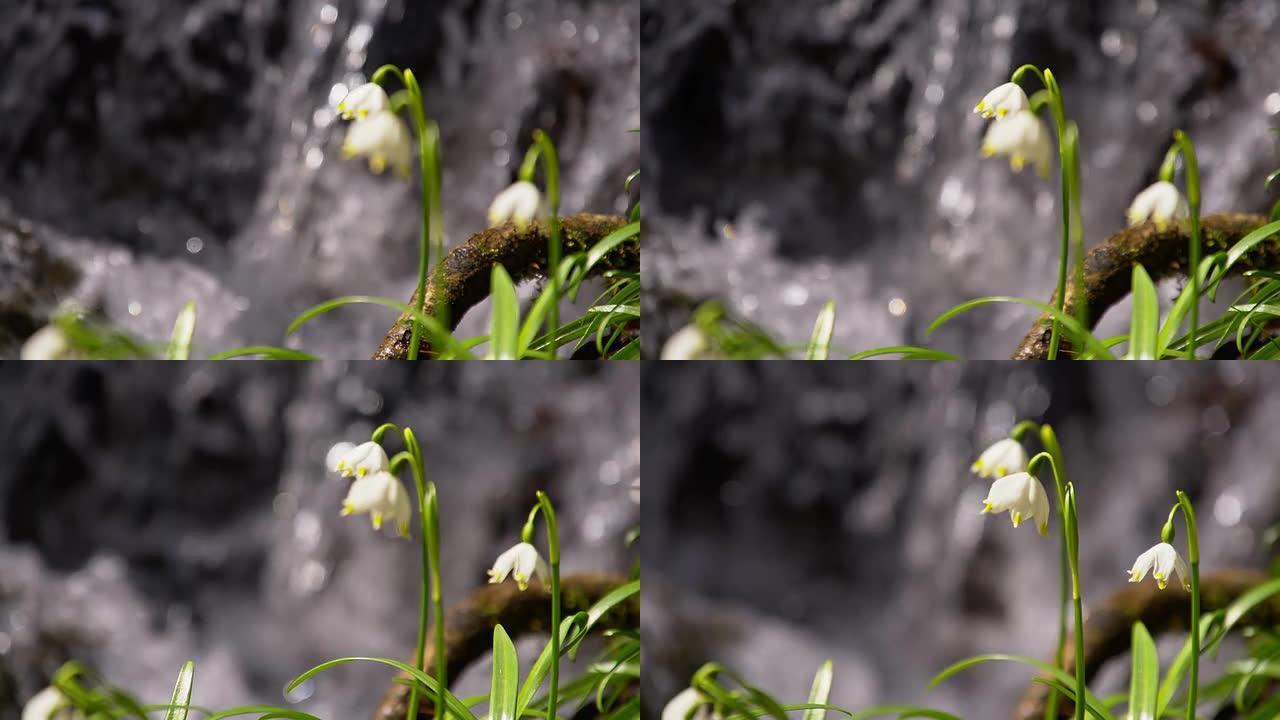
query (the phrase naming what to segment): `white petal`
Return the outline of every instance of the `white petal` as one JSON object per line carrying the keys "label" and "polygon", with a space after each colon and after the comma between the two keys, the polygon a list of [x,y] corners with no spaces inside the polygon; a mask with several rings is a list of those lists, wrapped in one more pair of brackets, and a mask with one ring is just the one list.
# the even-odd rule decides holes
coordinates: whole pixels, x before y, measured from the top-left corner
{"label": "white petal", "polygon": [[57,360],[68,359],[72,354],[72,349],[69,341],[63,331],[55,325],[50,325],[42,328],[30,336],[24,343],[20,352],[20,360]]}
{"label": "white petal", "polygon": [[491,227],[510,221],[521,227],[543,214],[542,210],[543,206],[541,194],[537,186],[525,181],[518,181],[494,197],[488,212],[488,220]]}
{"label": "white petal", "polygon": [[990,91],[976,106],[974,112],[982,114],[985,118],[998,117],[1003,117],[1016,112],[1029,109],[1030,103],[1026,94],[1019,85],[1009,82],[1001,85]]}
{"label": "white petal", "polygon": [[1000,513],[1023,507],[1028,496],[1028,489],[1027,484],[1032,477],[1023,471],[997,479],[991,486],[985,504],[984,512]]}
{"label": "white petal", "polygon": [[494,564],[488,572],[490,583],[499,583],[505,580],[514,568],[520,547],[517,545],[501,553],[495,560]]}
{"label": "white petal", "polygon": [[691,714],[695,709],[710,702],[702,693],[693,688],[687,688],[671,699],[664,708],[662,714],[662,720],[688,720]]}
{"label": "white petal", "polygon": [[54,713],[68,704],[67,698],[55,687],[48,687],[38,693],[26,702],[20,720],[50,720]]}
{"label": "white petal", "polygon": [[375,513],[381,514],[387,511],[387,502],[390,491],[390,484],[399,482],[395,477],[386,472],[380,472],[361,477],[353,483],[344,501],[343,514],[352,514]]}
{"label": "white petal", "polygon": [[1157,546],[1150,549],[1144,552],[1137,557],[1130,571],[1130,582],[1140,582],[1150,571],[1155,561]]}
{"label": "white petal", "polygon": [[1031,512],[1030,516],[1035,518],[1037,522],[1037,528],[1041,535],[1047,535],[1048,523],[1050,512],[1048,496],[1043,485],[1038,478],[1033,478],[1031,493]]}
{"label": "white petal", "polygon": [[356,444],[348,442],[339,442],[332,446],[327,453],[325,463],[327,468],[334,472],[341,472],[345,466],[344,461],[348,453],[355,449]]}
{"label": "white petal", "polygon": [[389,98],[381,86],[375,83],[367,83],[353,89],[336,108],[343,118],[348,120],[358,116],[362,118],[388,109],[390,103]]}
{"label": "white petal", "polygon": [[704,332],[697,325],[691,324],[684,327],[671,336],[663,346],[660,356],[661,360],[696,360],[706,358],[711,348],[710,343]]}
{"label": "white petal", "polygon": [[393,112],[384,111],[372,114],[353,123],[348,132],[343,147],[343,153],[348,157],[360,156],[368,159],[371,171],[379,174],[390,165],[402,176],[408,175],[412,164],[412,151],[409,133],[404,124]]}
{"label": "white petal", "polygon": [[1001,477],[1025,470],[1027,462],[1026,452],[1019,443],[1011,438],[1005,438],[994,443],[980,454],[970,469],[981,477]]}

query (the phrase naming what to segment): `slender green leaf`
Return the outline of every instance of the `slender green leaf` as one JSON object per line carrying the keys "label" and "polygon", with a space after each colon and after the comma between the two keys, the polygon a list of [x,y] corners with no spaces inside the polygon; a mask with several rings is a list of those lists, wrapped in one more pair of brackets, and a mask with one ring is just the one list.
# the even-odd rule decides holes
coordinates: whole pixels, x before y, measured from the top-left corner
{"label": "slender green leaf", "polygon": [[1147,360],[1156,359],[1157,340],[1159,321],[1159,308],[1155,285],[1146,271],[1140,264],[1135,264],[1132,273],[1132,307],[1128,359]]}
{"label": "slender green leaf", "polygon": [[[833,662],[828,659],[821,664],[814,678],[808,702],[814,705],[824,705],[828,702],[833,682]],[[826,711],[817,707],[804,710],[802,720],[825,720]]]}
{"label": "slender green leaf", "polygon": [[[1157,699],[1157,716],[1162,717],[1172,701],[1187,671],[1191,653],[1191,639],[1189,635],[1178,654],[1167,670],[1159,688]],[[1201,623],[1201,648],[1205,647],[1204,639],[1216,624],[1221,622],[1223,615],[1223,611],[1219,610],[1204,616]]]}
{"label": "slender green leaf", "polygon": [[493,665],[489,709],[489,720],[515,720],[515,716],[519,676],[518,660],[514,645],[504,628],[499,624],[494,627],[493,654]]}
{"label": "slender green leaf", "polygon": [[166,720],[186,720],[193,687],[194,663],[188,660],[182,667],[176,682],[169,709],[166,715]]}
{"label": "slender green leaf", "polygon": [[1131,671],[1129,705],[1128,706],[1129,720],[1155,720],[1159,677],[1158,657],[1155,644],[1150,634],[1140,621],[1133,624],[1131,648]]}
{"label": "slender green leaf", "polygon": [[[994,661],[1020,663],[1034,668],[1069,687],[1074,688],[1075,678],[1060,668],[1032,657],[1008,654],[986,654],[968,658],[955,663],[942,671],[930,681],[929,686],[933,687],[961,672],[979,664]],[[1115,720],[1114,716],[1105,708],[1095,695],[1086,689],[1086,707],[1092,706],[1099,717],[1105,720]]]}
{"label": "slender green leaf", "polygon": [[321,303],[306,310],[296,317],[286,330],[286,336],[291,335],[304,325],[317,317],[336,309],[349,305],[368,304],[391,308],[409,316],[424,326],[425,334],[435,349],[460,359],[470,359],[470,354],[461,347],[450,331],[441,324],[436,318],[429,316],[406,304],[391,298],[367,296],[344,296]]}
{"label": "slender green leaf", "polygon": [[[440,692],[440,687],[436,679],[418,668],[390,658],[354,656],[335,659],[314,666],[297,677],[286,686],[286,692],[290,692],[307,680],[338,665],[355,662],[369,662],[387,665],[410,675],[420,684],[433,693]],[[444,693],[446,707],[449,713],[463,720],[477,720],[476,715],[451,692],[445,689]],[[214,720],[213,717],[205,720]]]}
{"label": "slender green leaf", "polygon": [[165,360],[189,360],[190,352],[196,321],[196,306],[194,302],[188,302],[179,312],[176,318],[169,344],[166,351]]}
{"label": "slender green leaf", "polygon": [[639,235],[641,227],[639,222],[631,222],[608,235],[589,249],[586,256],[586,261],[583,273],[588,273],[611,251],[629,239]]}
{"label": "slender green leaf", "polygon": [[277,347],[267,346],[251,346],[224,351],[210,356],[209,360],[228,360],[246,357],[265,358],[271,360],[316,360],[316,357],[300,351]]}
{"label": "slender green leaf", "polygon": [[828,301],[822,308],[818,314],[809,344],[806,351],[805,360],[828,360],[830,345],[834,330],[836,311],[835,301]]}
{"label": "slender green leaf", "polygon": [[1096,358],[1110,360],[1115,359],[1108,349],[1087,329],[1082,326],[1076,319],[1052,306],[1032,299],[1003,296],[989,296],[971,300],[951,308],[935,319],[925,332],[929,335],[939,327],[955,317],[974,308],[984,305],[1002,303],[1022,304],[1035,308],[1057,320],[1072,342],[1077,347],[1089,350]]}
{"label": "slender green leaf", "polygon": [[516,355],[519,342],[519,307],[515,287],[508,273],[501,264],[494,263],[491,276],[491,289],[492,309],[490,323],[490,359],[505,360],[517,359]]}
{"label": "slender green leaf", "polygon": [[908,346],[889,346],[863,351],[850,356],[849,360],[860,360],[889,355],[897,355],[906,360],[937,360],[952,361],[961,359],[956,356],[948,353],[927,348]]}
{"label": "slender green leaf", "polygon": [[1224,269],[1224,274],[1247,253],[1259,244],[1280,232],[1280,221],[1273,221],[1249,233],[1227,251],[1227,257]]}

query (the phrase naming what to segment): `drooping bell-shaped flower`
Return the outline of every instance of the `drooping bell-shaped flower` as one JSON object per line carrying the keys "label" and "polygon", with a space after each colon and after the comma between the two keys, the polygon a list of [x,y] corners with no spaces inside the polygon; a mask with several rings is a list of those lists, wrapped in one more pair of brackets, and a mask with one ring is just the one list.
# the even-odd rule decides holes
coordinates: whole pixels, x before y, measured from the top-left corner
{"label": "drooping bell-shaped flower", "polygon": [[518,228],[523,229],[533,220],[545,216],[546,212],[541,193],[535,184],[525,181],[518,181],[495,196],[488,211],[489,226],[493,227],[509,221],[514,223]]}
{"label": "drooping bell-shaped flower", "polygon": [[705,332],[695,324],[690,324],[680,329],[667,340],[660,353],[660,360],[690,360],[713,359],[711,343]]}
{"label": "drooping bell-shaped flower", "polygon": [[997,120],[989,126],[981,148],[984,157],[1009,156],[1011,168],[1017,173],[1029,162],[1033,164],[1041,177],[1047,177],[1050,169],[1052,150],[1050,134],[1043,122],[1029,110],[1019,110]]}
{"label": "drooping bell-shaped flower", "polygon": [[389,460],[385,451],[379,443],[368,441],[358,445],[347,442],[340,442],[331,447],[326,456],[326,465],[331,471],[339,473],[345,477],[355,476],[360,477],[388,470]]}
{"label": "drooping bell-shaped flower", "polygon": [[1018,472],[998,479],[993,483],[984,502],[983,513],[996,513],[1009,512],[1014,528],[1018,527],[1023,520],[1034,519],[1041,535],[1046,535],[1050,510],[1048,497],[1042,484],[1039,479],[1026,472]]}
{"label": "drooping bell-shaped flower", "polygon": [[1013,113],[1030,109],[1030,103],[1026,94],[1017,83],[1008,82],[1001,85],[988,92],[976,106],[973,112],[981,114],[985,118],[1003,118]]}
{"label": "drooping bell-shaped flower", "polygon": [[411,517],[411,506],[408,493],[399,479],[387,471],[380,471],[358,478],[352,485],[344,501],[341,513],[344,516],[355,514],[370,514],[373,529],[381,529],[384,519],[391,519],[399,535],[405,538],[409,537],[409,525]]}
{"label": "drooping bell-shaped flower", "polygon": [[78,711],[69,710],[70,702],[62,692],[55,687],[48,687],[38,693],[28,700],[23,709],[21,720],[80,720],[84,716]]}
{"label": "drooping bell-shaped flower", "polygon": [[343,119],[363,118],[390,109],[390,100],[384,89],[376,83],[366,83],[351,90],[343,100],[338,104],[337,109]]}
{"label": "drooping bell-shaped flower", "polygon": [[1190,575],[1189,568],[1173,546],[1168,543],[1161,542],[1138,556],[1129,572],[1129,582],[1140,582],[1149,571],[1160,589],[1164,589],[1171,575],[1176,573],[1184,588],[1190,590]]}
{"label": "drooping bell-shaped flower", "polygon": [[1152,220],[1159,230],[1163,230],[1172,222],[1184,219],[1189,216],[1189,207],[1186,199],[1173,183],[1166,181],[1158,181],[1142,191],[1135,197],[1126,214],[1130,227]]}
{"label": "drooping bell-shaped flower", "polygon": [[712,701],[708,696],[694,688],[686,688],[671,699],[664,708],[662,714],[662,720],[712,720],[715,716],[712,710]]}
{"label": "drooping bell-shaped flower", "polygon": [[505,551],[498,556],[488,573],[489,583],[502,583],[509,575],[516,581],[518,588],[522,591],[527,588],[529,581],[535,577],[545,582],[549,576],[549,569],[535,547],[529,543],[522,542]]}
{"label": "drooping bell-shaped flower", "polygon": [[404,178],[410,177],[413,159],[410,132],[401,119],[389,110],[381,110],[356,120],[349,129],[342,148],[345,158],[362,157],[367,159],[372,172],[379,175],[389,166],[395,170],[396,174]]}
{"label": "drooping bell-shaped flower", "polygon": [[63,330],[56,325],[48,325],[35,332],[24,343],[20,351],[20,360],[57,360],[72,359],[77,355]]}
{"label": "drooping bell-shaped flower", "polygon": [[983,451],[971,467],[971,471],[985,478],[998,478],[1026,470],[1028,459],[1025,451],[1019,442],[1010,438],[1004,438],[994,443]]}

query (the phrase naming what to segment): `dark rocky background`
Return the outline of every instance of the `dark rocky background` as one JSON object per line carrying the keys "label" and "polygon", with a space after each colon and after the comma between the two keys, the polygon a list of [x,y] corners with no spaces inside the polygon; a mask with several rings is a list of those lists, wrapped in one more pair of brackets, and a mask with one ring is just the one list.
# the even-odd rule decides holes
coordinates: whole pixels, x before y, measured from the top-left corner
{"label": "dark rocky background", "polygon": [[[1007,161],[980,159],[979,146],[986,124],[971,111],[978,100],[1024,62],[1053,68],[1081,133],[1086,239],[1091,245],[1122,226],[1127,203],[1154,178],[1175,128],[1188,130],[1200,155],[1204,211],[1261,211],[1277,198],[1263,191],[1263,177],[1280,166],[1280,136],[1267,131],[1280,124],[1280,3],[1270,0],[800,0],[640,0],[644,54],[642,158],[650,223],[644,264],[649,353],[688,319],[692,306],[716,298],[790,342],[806,341],[819,307],[830,298],[839,302],[835,344],[845,354],[875,346],[928,343],[974,358],[1008,358],[1033,316],[1027,308],[983,308],[928,338],[923,329],[943,310],[973,297],[996,294],[1048,299],[1054,287],[1059,249],[1057,168],[1049,181],[1010,172]],[[1127,318],[1127,303],[1107,316]]]}
{"label": "dark rocky background", "polygon": [[[355,293],[408,298],[416,282],[419,213],[417,185],[370,175],[362,162],[343,160],[339,151],[346,126],[332,111],[343,95],[384,62],[412,67],[422,80],[430,114],[440,122],[443,140],[446,233],[451,245],[482,229],[488,201],[514,178],[534,128],[545,128],[559,145],[563,167],[563,210],[607,212],[624,208],[623,179],[638,165],[639,83],[638,7],[620,0],[263,0],[9,0],[0,30],[0,205],[0,356],[15,354],[20,340],[43,324],[56,303],[71,300],[152,341],[165,341],[179,307],[191,299],[198,303],[197,345],[204,354],[243,344],[279,343],[285,327],[300,310],[331,297]],[[316,354],[341,358],[367,358],[393,319],[386,311],[351,309],[305,330],[301,342]],[[462,331],[485,327],[483,309]]]}
{"label": "dark rocky background", "polygon": [[[1273,439],[1280,414],[1279,372],[1269,366],[1158,364],[1033,367],[998,363],[938,364],[668,363],[647,368],[643,377],[645,609],[641,626],[645,650],[644,700],[651,718],[704,661],[721,661],[791,702],[803,702],[818,664],[831,657],[836,665],[834,701],[855,710],[883,703],[920,703],[980,720],[1006,719],[1032,674],[1012,665],[981,667],[928,691],[928,679],[951,662],[983,652],[1009,652],[1049,658],[1056,638],[1058,544],[1028,528],[1012,529],[1007,515],[985,519],[979,514],[989,483],[968,473],[975,454],[1024,418],[1053,423],[1079,494],[1085,610],[1122,586],[1135,556],[1155,543],[1177,489],[1187,490],[1196,504],[1205,571],[1234,566],[1261,568],[1278,552],[1265,532],[1280,519],[1280,449]],[[1108,667],[1094,690],[1106,695],[1128,676],[1127,658]]]}
{"label": "dark rocky background", "polygon": [[[325,472],[324,453],[336,440],[364,438],[384,420],[414,427],[441,496],[445,599],[451,604],[482,585],[494,556],[515,542],[538,488],[549,490],[559,509],[566,572],[628,570],[633,559],[622,538],[639,520],[629,486],[639,473],[638,365],[542,364],[514,373],[500,365],[441,366],[310,364],[9,363],[0,368],[0,435],[7,459],[0,467],[0,720],[18,720],[21,705],[65,659],[78,658],[150,702],[167,701],[182,661],[196,661],[195,703],[217,708],[256,703],[285,704],[284,684],[319,661],[352,654],[411,658],[417,623],[419,546],[371,530],[367,516],[344,519],[337,513],[349,483]],[[393,674],[370,666],[349,666],[305,684],[292,698],[299,708],[336,720],[368,718]],[[487,691],[489,679],[481,666],[462,678],[464,696]]]}

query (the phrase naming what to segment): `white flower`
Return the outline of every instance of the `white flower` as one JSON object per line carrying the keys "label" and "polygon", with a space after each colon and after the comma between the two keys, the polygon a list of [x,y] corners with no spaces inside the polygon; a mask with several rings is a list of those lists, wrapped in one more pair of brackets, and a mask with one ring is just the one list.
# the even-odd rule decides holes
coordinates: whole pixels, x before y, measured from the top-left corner
{"label": "white flower", "polygon": [[50,720],[56,718],[82,718],[82,714],[76,711],[70,714],[58,712],[69,707],[69,701],[57,687],[48,687],[38,693],[27,701],[22,713],[21,720]]}
{"label": "white flower", "polygon": [[1019,172],[1028,161],[1034,164],[1039,175],[1043,177],[1048,176],[1051,161],[1052,149],[1049,131],[1041,120],[1029,110],[1018,110],[991,124],[983,141],[981,151],[984,157],[1008,156],[1013,170]]}
{"label": "white flower", "polygon": [[1004,477],[1012,473],[1025,471],[1028,459],[1025,451],[1019,442],[1009,437],[996,442],[986,449],[971,466],[971,471],[985,478],[989,477],[994,478]]}
{"label": "white flower", "polygon": [[516,581],[518,588],[522,591],[527,587],[529,580],[535,577],[545,581],[549,574],[549,570],[535,547],[529,543],[521,542],[499,555],[488,573],[490,583],[501,583],[510,575]]}
{"label": "white flower", "polygon": [[711,699],[701,692],[693,688],[687,688],[671,699],[664,708],[662,714],[662,720],[712,720],[718,716],[711,709]]}
{"label": "white flower", "polygon": [[372,526],[376,529],[380,529],[385,517],[389,517],[402,537],[409,537],[409,527],[411,512],[409,496],[400,480],[387,471],[379,471],[357,479],[352,485],[343,503],[342,516],[367,513],[371,515]]}
{"label": "white flower", "polygon": [[1138,556],[1129,572],[1130,576],[1130,582],[1140,582],[1150,570],[1160,589],[1164,589],[1172,573],[1176,573],[1185,589],[1190,591],[1190,573],[1188,567],[1173,546],[1167,543],[1161,542]]}
{"label": "white flower", "polygon": [[55,360],[72,359],[76,354],[65,334],[57,325],[50,325],[40,329],[28,338],[23,345],[20,352],[20,360]]}
{"label": "white flower", "polygon": [[533,219],[545,216],[545,211],[540,190],[534,184],[524,181],[519,181],[499,193],[494,199],[488,211],[488,221],[491,228],[509,221],[513,222],[522,230]]}
{"label": "white flower", "polygon": [[1029,99],[1020,86],[1015,83],[1009,82],[1001,85],[990,91],[975,107],[974,112],[979,113],[985,118],[997,117],[1002,118],[1010,114],[1030,109]]}
{"label": "white flower", "polygon": [[1129,225],[1134,226],[1149,220],[1153,220],[1159,230],[1165,229],[1171,221],[1180,220],[1189,217],[1189,209],[1187,201],[1174,184],[1166,181],[1159,181],[1148,187],[1137,195],[1126,213]]}
{"label": "white flower", "polygon": [[1044,488],[1038,479],[1026,472],[1019,472],[1000,478],[992,483],[982,513],[1000,513],[1008,511],[1015,529],[1025,519],[1036,519],[1040,535],[1046,535],[1049,516],[1049,500]]}
{"label": "white flower", "polygon": [[712,359],[711,344],[709,339],[700,327],[694,323],[684,327],[671,336],[663,346],[660,355],[661,360],[689,360]]}
{"label": "white flower", "polygon": [[331,471],[339,473],[346,477],[355,476],[360,477],[388,470],[389,460],[385,451],[380,444],[370,441],[358,445],[347,442],[340,442],[331,447],[326,456],[326,465]]}
{"label": "white flower", "polygon": [[357,120],[349,129],[342,148],[343,155],[349,158],[358,156],[367,158],[372,172],[380,175],[389,164],[400,177],[410,178],[413,158],[410,134],[404,123],[391,110],[382,110]]}
{"label": "white flower", "polygon": [[382,112],[389,108],[390,100],[384,89],[376,83],[365,83],[350,91],[344,99],[338,104],[337,109],[343,119],[350,120],[355,117],[364,118],[370,115]]}

